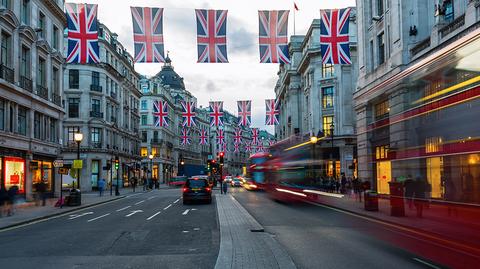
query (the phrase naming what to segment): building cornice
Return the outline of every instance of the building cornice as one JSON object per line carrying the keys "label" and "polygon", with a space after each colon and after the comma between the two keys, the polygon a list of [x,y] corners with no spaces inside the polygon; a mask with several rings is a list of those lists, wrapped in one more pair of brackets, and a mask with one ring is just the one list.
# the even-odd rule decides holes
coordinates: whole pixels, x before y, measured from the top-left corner
{"label": "building cornice", "polygon": [[67,21],[66,16],[64,12],[57,3],[53,0],[43,0],[43,1],[45,5],[62,23],[65,28],[67,25]]}

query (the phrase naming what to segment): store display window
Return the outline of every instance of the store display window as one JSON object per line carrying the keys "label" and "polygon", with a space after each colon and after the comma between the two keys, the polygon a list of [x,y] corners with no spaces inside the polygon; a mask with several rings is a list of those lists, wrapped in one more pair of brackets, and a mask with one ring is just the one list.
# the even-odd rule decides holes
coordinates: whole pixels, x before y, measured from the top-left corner
{"label": "store display window", "polygon": [[12,186],[18,186],[18,193],[25,193],[25,160],[20,158],[7,157],[3,159],[4,163],[4,175],[5,187],[8,191]]}
{"label": "store display window", "polygon": [[35,160],[34,160],[30,163],[34,163],[36,164],[32,169],[32,175],[33,191],[37,191],[35,187],[35,186],[43,180],[43,182],[47,184],[46,192],[50,192],[52,191],[53,181],[53,173],[52,162],[47,161]]}

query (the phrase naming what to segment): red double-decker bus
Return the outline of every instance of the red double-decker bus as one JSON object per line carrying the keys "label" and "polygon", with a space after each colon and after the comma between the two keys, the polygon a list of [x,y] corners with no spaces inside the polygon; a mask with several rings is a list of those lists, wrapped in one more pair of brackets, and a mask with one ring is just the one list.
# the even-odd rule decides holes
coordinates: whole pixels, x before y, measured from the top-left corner
{"label": "red double-decker bus", "polygon": [[245,183],[244,182],[244,187],[249,190],[263,190],[265,187],[265,178],[266,168],[265,164],[269,157],[269,153],[265,152],[260,152],[251,155],[248,160],[247,175],[247,179]]}

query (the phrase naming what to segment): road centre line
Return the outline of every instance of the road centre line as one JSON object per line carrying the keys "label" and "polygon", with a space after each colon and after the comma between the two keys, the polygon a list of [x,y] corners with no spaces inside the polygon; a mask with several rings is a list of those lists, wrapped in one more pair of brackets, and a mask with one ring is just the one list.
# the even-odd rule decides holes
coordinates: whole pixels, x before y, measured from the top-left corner
{"label": "road centre line", "polygon": [[185,210],[182,214],[183,215],[187,215],[190,210],[191,209],[189,209]]}
{"label": "road centre line", "polygon": [[144,200],[142,200],[134,204],[137,205],[138,205],[146,201]]}
{"label": "road centre line", "polygon": [[152,196],[147,199],[149,200],[154,199],[156,196]]}
{"label": "road centre line", "polygon": [[172,204],[169,204],[168,206],[163,209],[164,210],[166,210],[172,206]]}
{"label": "road centre line", "polygon": [[132,206],[126,206],[126,207],[116,210],[118,212],[122,211],[131,207]]}
{"label": "road centre line", "polygon": [[437,266],[436,266],[425,261],[421,259],[417,258],[413,258],[413,260],[418,261],[416,262],[422,263],[422,264],[432,268],[439,269],[441,268]]}
{"label": "road centre line", "polygon": [[104,217],[110,215],[110,213],[109,213],[102,215],[98,217],[88,220],[87,221],[87,222],[91,222]]}
{"label": "road centre line", "polygon": [[162,212],[160,211],[158,211],[158,212],[148,218],[147,219],[147,220],[151,220],[152,219],[156,216]]}
{"label": "road centre line", "polygon": [[180,199],[178,199],[173,202],[174,204],[178,202],[179,202]]}

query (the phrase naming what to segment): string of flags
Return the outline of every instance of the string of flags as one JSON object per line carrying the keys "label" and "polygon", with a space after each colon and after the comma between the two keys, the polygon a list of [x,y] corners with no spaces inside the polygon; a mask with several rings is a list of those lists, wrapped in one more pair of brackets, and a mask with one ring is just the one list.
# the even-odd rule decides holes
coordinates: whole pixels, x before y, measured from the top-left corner
{"label": "string of flags", "polygon": [[[99,62],[98,30],[97,13],[99,7],[95,4],[87,4],[65,3],[67,22],[67,63],[77,63],[82,64]],[[164,9],[149,7],[131,7],[135,61],[137,63],[158,63],[165,62],[163,26]],[[197,36],[197,45],[198,63],[228,63],[227,23],[228,15],[228,10],[201,9],[195,9]],[[343,9],[320,10],[320,47],[323,64],[351,64],[349,45],[349,28],[350,8]],[[259,63],[272,63],[289,64],[291,60],[288,48],[288,24],[289,10],[259,10],[258,14],[259,24]],[[295,3],[294,9],[299,10]]]}

